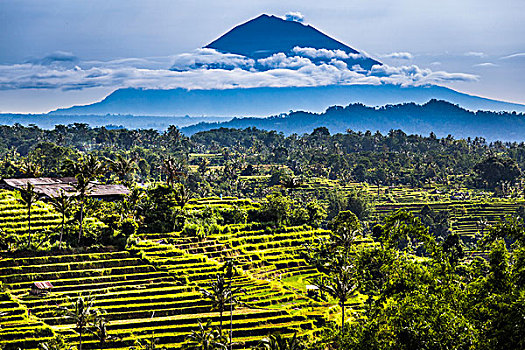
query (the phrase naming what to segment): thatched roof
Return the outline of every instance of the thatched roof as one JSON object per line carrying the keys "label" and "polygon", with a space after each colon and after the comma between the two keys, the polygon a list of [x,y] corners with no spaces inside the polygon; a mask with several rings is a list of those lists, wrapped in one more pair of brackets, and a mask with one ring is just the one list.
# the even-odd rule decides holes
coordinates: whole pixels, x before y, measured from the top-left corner
{"label": "thatched roof", "polygon": [[[33,184],[35,192],[43,196],[50,197],[58,197],[62,191],[67,195],[72,196],[77,195],[74,186],[77,182],[77,179],[73,177],[57,178],[41,177],[39,178],[2,179],[3,183],[9,188],[14,189],[20,189],[25,187],[29,184]],[[89,189],[88,196],[95,197],[110,197],[121,196],[129,194],[130,192],[124,185],[116,184],[102,184],[95,182],[91,182]]]}

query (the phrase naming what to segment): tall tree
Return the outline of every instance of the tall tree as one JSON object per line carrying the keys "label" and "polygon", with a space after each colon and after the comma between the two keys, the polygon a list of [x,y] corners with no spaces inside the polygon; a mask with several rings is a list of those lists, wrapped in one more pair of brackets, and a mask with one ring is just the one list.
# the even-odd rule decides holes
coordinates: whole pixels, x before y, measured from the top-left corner
{"label": "tall tree", "polygon": [[182,184],[176,184],[178,185],[174,187],[174,196],[175,200],[180,207],[182,210],[187,203],[188,203],[191,198],[191,194],[187,187]]}
{"label": "tall tree", "polygon": [[56,197],[52,197],[50,202],[57,212],[58,211],[61,215],[62,219],[61,224],[61,228],[59,242],[59,249],[61,249],[62,244],[65,225],[67,213],[70,209],[72,205],[73,201],[73,197],[67,195],[63,190],[60,191],[60,195]]}
{"label": "tall tree", "polygon": [[178,160],[170,156],[169,156],[162,160],[164,161],[161,166],[161,170],[166,176],[166,181],[167,185],[174,187],[175,181],[179,181],[186,176],[185,164],[180,160]]}
{"label": "tall tree", "polygon": [[115,340],[120,338],[109,334],[107,327],[108,322],[102,315],[98,315],[94,320],[89,330],[99,341],[100,350],[104,349],[107,342]]}
{"label": "tall tree", "polygon": [[325,277],[322,278],[318,277],[313,280],[313,284],[317,286],[322,291],[327,293],[338,301],[342,311],[341,328],[344,333],[345,325],[345,315],[347,302],[357,290],[357,282],[354,277],[353,272],[353,266],[351,266],[346,264],[333,271]]}
{"label": "tall tree", "polygon": [[82,345],[83,335],[86,330],[91,323],[95,320],[100,311],[94,307],[94,298],[90,296],[89,297],[85,297],[81,295],[76,300],[72,301],[70,299],[70,306],[59,306],[59,312],[64,315],[64,317],[71,319],[74,322],[76,331],[79,335],[79,345],[78,350],[82,350]]}
{"label": "tall tree", "polygon": [[208,320],[204,326],[199,320],[198,330],[193,330],[191,334],[186,337],[188,342],[183,347],[187,349],[200,350],[210,350],[227,349],[224,338],[218,330],[213,328],[211,324],[211,320]]}
{"label": "tall tree", "polygon": [[27,245],[30,249],[32,241],[31,218],[31,210],[33,205],[38,199],[39,195],[34,191],[34,185],[28,182],[26,186],[21,188],[19,190],[22,203],[26,206],[27,210],[28,228],[28,238]]}
{"label": "tall tree", "polygon": [[225,262],[221,268],[221,270],[225,271],[225,276],[229,279],[228,284],[229,293],[230,315],[230,321],[229,342],[229,346],[230,350],[232,349],[233,343],[233,305],[237,303],[235,296],[236,292],[240,292],[245,291],[242,289],[232,290],[232,284],[233,278],[237,272],[236,269],[236,264],[237,264],[236,260],[232,258],[228,258]]}
{"label": "tall tree", "polygon": [[127,185],[129,184],[128,180],[128,176],[134,172],[136,168],[135,158],[126,158],[121,154],[117,154],[115,160],[110,160],[109,163],[110,169],[118,176],[119,180]]}
{"label": "tall tree", "polygon": [[84,213],[85,202],[86,198],[90,191],[90,184],[89,179],[82,174],[78,174],[76,177],[77,181],[74,186],[77,192],[77,196],[80,202],[80,213],[79,224],[78,243],[80,246],[80,242],[83,235],[83,231]]}
{"label": "tall tree", "polygon": [[498,183],[503,182],[508,182],[511,184],[521,175],[521,171],[515,160],[510,158],[504,158],[497,156],[490,156],[474,166],[474,171],[478,176],[480,181],[488,187],[491,188],[495,188]]}
{"label": "tall tree", "polygon": [[304,345],[297,336],[297,331],[292,338],[287,338],[279,334],[273,334],[269,336],[262,339],[260,343],[258,348],[262,350],[262,349],[269,350],[298,350],[305,349]]}
{"label": "tall tree", "polygon": [[231,291],[228,286],[224,278],[224,274],[218,274],[215,281],[211,285],[209,289],[200,288],[200,291],[203,296],[211,301],[212,305],[212,309],[219,311],[219,331],[222,335],[223,321],[223,313],[229,300],[230,295]]}
{"label": "tall tree", "polygon": [[83,234],[83,228],[84,212],[85,200],[90,190],[91,183],[106,172],[106,162],[99,160],[94,154],[89,154],[76,161],[70,160],[67,161],[66,165],[70,172],[74,174],[77,181],[74,185],[75,190],[77,191],[77,195],[80,202],[80,213],[79,228],[78,243],[79,245]]}

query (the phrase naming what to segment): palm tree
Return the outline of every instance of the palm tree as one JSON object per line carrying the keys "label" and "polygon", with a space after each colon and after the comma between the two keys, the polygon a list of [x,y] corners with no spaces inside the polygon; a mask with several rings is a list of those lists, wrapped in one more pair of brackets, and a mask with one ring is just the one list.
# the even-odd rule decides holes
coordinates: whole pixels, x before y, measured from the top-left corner
{"label": "palm tree", "polygon": [[102,350],[107,342],[114,340],[119,338],[108,334],[107,327],[107,322],[105,318],[101,316],[98,317],[96,317],[92,325],[92,329],[90,329],[90,331],[95,337],[99,339],[100,349],[101,350]]}
{"label": "palm tree", "polygon": [[193,330],[191,334],[186,337],[188,342],[185,344],[184,348],[188,349],[201,350],[206,350],[227,349],[227,347],[224,343],[225,340],[220,331],[212,328],[211,324],[211,320],[208,320],[204,326],[199,320],[199,325],[197,331]]}
{"label": "palm tree", "polygon": [[[157,345],[159,341],[159,338],[155,338],[155,337],[154,333],[151,333],[149,339],[146,339],[138,340],[135,341],[136,346],[132,346],[131,345],[130,350],[142,349],[140,350],[153,350],[157,349]],[[161,349],[166,349],[166,347],[161,347]]]}
{"label": "palm tree", "polygon": [[76,300],[72,301],[69,307],[59,306],[59,310],[63,313],[65,317],[72,319],[75,324],[75,329],[79,336],[79,346],[78,350],[82,350],[82,339],[84,331],[85,331],[90,323],[96,318],[99,313],[98,309],[94,308],[94,298],[90,296],[85,298],[81,294]]}
{"label": "palm tree", "polygon": [[179,180],[186,175],[185,168],[185,164],[181,161],[175,159],[169,156],[163,160],[161,167],[161,171],[166,174],[166,184],[173,187],[175,183],[175,180]]}
{"label": "palm tree", "polygon": [[76,191],[81,204],[80,213],[80,222],[78,240],[79,245],[83,233],[83,227],[84,211],[85,199],[88,193],[91,182],[106,172],[106,164],[98,159],[97,157],[89,153],[87,156],[76,161],[68,159],[66,165],[73,174],[75,175],[77,182],[73,185]]}
{"label": "palm tree", "polygon": [[212,305],[212,310],[216,310],[219,312],[220,316],[219,332],[222,334],[223,318],[223,313],[225,309],[230,296],[230,290],[227,285],[224,278],[224,274],[217,274],[216,281],[212,283],[209,290],[201,288],[200,291],[203,296],[211,301]]}
{"label": "palm tree", "polygon": [[105,161],[101,161],[98,157],[92,154],[88,154],[84,160],[82,165],[83,169],[82,173],[84,173],[87,178],[91,181],[95,180],[102,175],[107,172],[107,165]]}
{"label": "palm tree", "polygon": [[31,209],[33,204],[37,201],[39,196],[34,190],[34,186],[28,182],[26,186],[19,189],[20,194],[21,198],[21,202],[26,205],[27,209],[28,227],[28,235],[29,233],[28,242],[28,249],[31,245],[32,238],[31,225]]}
{"label": "palm tree", "polygon": [[187,203],[188,203],[191,198],[191,194],[183,184],[178,184],[174,189],[174,195],[176,203],[179,205],[182,210]]}
{"label": "palm tree", "polygon": [[241,288],[237,288],[236,290],[232,290],[232,280],[237,271],[235,270],[236,263],[235,259],[229,257],[225,262],[221,268],[221,270],[226,270],[226,277],[229,278],[228,288],[230,291],[229,295],[230,311],[230,323],[229,342],[229,346],[230,350],[232,349],[233,339],[233,307],[234,303],[238,303],[234,296],[236,292],[246,292]]}
{"label": "palm tree", "polygon": [[39,164],[35,163],[30,160],[26,158],[23,162],[21,168],[20,166],[20,170],[25,176],[30,177],[37,177],[41,176],[42,173],[41,168]]}
{"label": "palm tree", "polygon": [[260,348],[268,350],[299,350],[304,349],[304,347],[300,340],[297,337],[297,331],[292,338],[286,338],[279,334],[273,334],[261,340],[259,347]]}
{"label": "palm tree", "polygon": [[90,184],[88,179],[81,174],[76,176],[77,182],[74,186],[77,192],[77,195],[80,201],[80,211],[79,226],[78,243],[80,246],[80,241],[83,234],[83,228],[84,212],[85,200],[90,190]]}
{"label": "palm tree", "polygon": [[344,333],[345,315],[345,305],[349,298],[354,294],[357,289],[357,284],[351,271],[351,266],[345,265],[347,266],[340,266],[333,271],[326,277],[322,278],[318,277],[313,280],[312,284],[318,287],[322,291],[326,292],[334,298],[339,300],[342,311],[342,319],[341,328]]}
{"label": "palm tree", "polygon": [[62,189],[58,197],[52,197],[50,202],[55,209],[57,211],[62,215],[61,229],[59,243],[59,249],[61,249],[66,218],[67,212],[71,207],[72,203],[72,197],[67,195]]}
{"label": "palm tree", "polygon": [[116,159],[110,161],[109,165],[112,171],[118,176],[120,181],[126,183],[126,180],[129,174],[132,174],[136,168],[135,159],[133,158],[125,158],[122,154],[117,154]]}

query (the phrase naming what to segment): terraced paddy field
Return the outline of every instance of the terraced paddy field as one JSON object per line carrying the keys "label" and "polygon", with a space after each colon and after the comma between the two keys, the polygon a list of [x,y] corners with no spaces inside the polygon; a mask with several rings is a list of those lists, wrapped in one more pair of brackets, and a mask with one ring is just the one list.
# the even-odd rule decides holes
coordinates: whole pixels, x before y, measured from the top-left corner
{"label": "terraced paddy field", "polygon": [[[219,313],[211,311],[211,303],[203,298],[198,289],[206,284],[218,269],[218,263],[194,255],[181,253],[166,245],[161,245],[154,250],[152,245],[145,244],[145,258],[140,258],[127,251],[80,254],[69,254],[30,258],[4,259],[0,261],[0,277],[14,298],[24,305],[38,321],[35,326],[49,325],[47,336],[52,335],[52,330],[61,335],[70,343],[78,342],[78,337],[71,320],[57,313],[58,305],[67,306],[67,297],[74,298],[80,295],[92,295],[95,299],[95,306],[105,310],[109,334],[119,338],[105,347],[109,349],[130,347],[139,339],[150,338],[153,334],[164,347],[179,348],[191,330],[195,329],[200,320],[212,319],[215,325],[219,323]],[[313,319],[293,311],[300,306],[309,304],[306,299],[272,284],[241,275],[233,283],[246,289],[246,294],[241,297],[246,304],[233,312],[234,326],[234,338],[238,341],[252,345],[274,329],[288,334],[298,330],[305,332],[314,327]],[[53,291],[44,297],[33,297],[28,292],[34,280],[50,281],[54,286]],[[87,349],[98,348],[99,344],[94,336],[86,334],[83,347]],[[176,268],[152,265],[151,260],[164,258],[166,263],[175,264]],[[15,345],[26,341],[33,345],[38,345],[31,341],[34,333],[25,333],[28,339],[18,339]],[[178,278],[177,270],[186,270],[187,279]]]}
{"label": "terraced paddy field", "polygon": [[[58,254],[49,256],[14,258],[5,257],[0,260],[0,279],[14,299],[51,332],[63,336],[68,343],[77,343],[79,338],[72,320],[57,313],[58,307],[68,305],[68,298],[90,295],[95,298],[95,306],[105,310],[109,334],[116,337],[114,341],[106,345],[107,349],[126,349],[137,341],[157,337],[160,345],[179,349],[188,334],[197,327],[199,321],[212,320],[215,325],[219,324],[219,312],[212,311],[211,302],[203,298],[199,289],[209,287],[226,258],[235,257],[239,262],[239,272],[233,279],[233,286],[245,289],[239,297],[242,303],[233,311],[234,337],[239,347],[251,346],[270,333],[292,334],[297,331],[303,334],[315,329],[315,323],[320,322],[326,306],[307,297],[301,287],[288,286],[278,282],[288,276],[310,277],[318,273],[307,266],[300,254],[302,244],[312,241],[316,235],[325,235],[326,231],[303,227],[287,227],[277,230],[269,230],[259,224],[247,225],[224,225],[204,239],[184,237],[179,233],[137,235],[135,244],[126,251],[114,251]],[[193,211],[208,206],[248,205],[247,201],[230,198],[214,198],[192,203]],[[50,281],[54,286],[53,291],[44,297],[34,297],[29,292],[34,281]],[[99,348],[99,342],[93,335],[84,334],[83,349]],[[24,339],[18,339],[12,346],[16,346]],[[226,313],[223,318],[227,324]]]}
{"label": "terraced paddy field", "polygon": [[[233,286],[245,289],[237,296],[242,303],[233,312],[233,334],[239,348],[252,346],[269,333],[279,332],[289,336],[298,330],[300,334],[309,333],[330,316],[328,310],[333,309],[334,302],[319,302],[306,296],[305,286],[318,272],[304,261],[304,244],[311,243],[316,237],[326,237],[330,232],[308,226],[291,226],[271,227],[258,223],[215,225],[201,237],[185,236],[182,232],[138,234],[127,250],[110,249],[76,252],[72,251],[49,255],[12,258],[5,252],[0,252],[0,279],[7,291],[0,294],[0,345],[15,349],[19,347],[33,349],[40,343],[60,334],[68,343],[76,344],[79,339],[72,320],[58,313],[59,306],[67,306],[70,298],[90,295],[95,298],[95,306],[105,310],[109,334],[115,338],[103,347],[107,349],[127,349],[138,341],[158,337],[160,345],[170,349],[180,348],[187,335],[197,328],[198,323],[211,319],[214,325],[220,324],[219,313],[213,310],[210,301],[203,298],[200,288],[208,288],[219,272],[226,259],[234,258],[238,265],[238,273],[233,279]],[[399,209],[417,212],[426,204],[435,210],[446,210],[451,214],[453,230],[465,237],[474,237],[480,229],[480,221],[492,223],[506,214],[515,213],[517,208],[525,204],[523,200],[465,201],[439,201],[403,203],[375,202],[375,215],[382,216]],[[199,211],[208,208],[223,210],[234,208],[257,208],[258,204],[246,199],[211,197],[190,201],[186,210]],[[35,281],[50,281],[54,286],[53,291],[43,297],[34,297],[29,292]],[[91,334],[84,334],[84,349],[100,348],[99,340]],[[362,305],[357,298],[349,306],[349,312],[360,310]],[[56,216],[46,205],[42,204],[43,211],[52,222]],[[4,194],[1,200],[16,206],[14,196]],[[222,319],[226,328],[228,316],[226,312]]]}
{"label": "terraced paddy field", "polygon": [[48,341],[55,337],[55,334],[51,328],[41,320],[33,316],[28,316],[28,310],[7,292],[0,292],[0,347],[8,348],[16,348],[20,347],[26,349],[37,348],[39,343]]}
{"label": "terraced paddy field", "polygon": [[398,210],[405,210],[417,213],[426,205],[435,211],[448,211],[450,218],[452,231],[457,233],[468,241],[474,241],[483,231],[486,224],[493,224],[507,215],[515,214],[521,207],[525,207],[525,198],[503,198],[493,197],[491,193],[487,193],[483,191],[461,188],[452,190],[441,186],[428,185],[423,188],[414,188],[406,186],[389,187],[372,185],[364,183],[351,183],[341,184],[341,182],[319,178],[310,180],[302,186],[289,191],[293,193],[313,192],[325,193],[331,190],[337,190],[344,194],[356,191],[369,200],[372,206],[374,219],[377,220]]}
{"label": "terraced paddy field", "polygon": [[[18,199],[16,193],[12,191],[0,190],[0,229],[9,234],[24,235],[28,229],[27,210],[25,206]],[[60,222],[60,215],[53,210],[52,206],[42,202],[36,202],[32,208],[32,218],[31,222],[32,230],[36,231],[40,231],[57,226]]]}
{"label": "terraced paddy field", "polygon": [[446,211],[450,214],[451,229],[467,240],[474,241],[483,231],[486,225],[495,223],[506,216],[515,214],[520,208],[525,206],[525,200],[520,199],[516,200],[507,200],[501,199],[490,201],[457,201],[422,203],[398,204],[380,204],[375,206],[376,215],[380,216],[387,215],[392,212],[401,209],[414,212],[419,212],[426,204],[435,211]]}

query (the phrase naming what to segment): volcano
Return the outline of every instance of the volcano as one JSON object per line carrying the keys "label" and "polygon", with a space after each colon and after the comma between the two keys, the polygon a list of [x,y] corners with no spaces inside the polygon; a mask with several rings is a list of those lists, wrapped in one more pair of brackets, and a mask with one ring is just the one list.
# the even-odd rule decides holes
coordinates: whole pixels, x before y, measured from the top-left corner
{"label": "volcano", "polygon": [[[240,55],[255,59],[266,58],[278,53],[283,53],[289,56],[301,55],[301,48],[309,48],[319,50],[338,50],[341,55],[348,58],[338,58],[346,63],[350,67],[357,65],[364,69],[368,70],[373,66],[381,63],[364,55],[358,51],[330,37],[311,26],[295,21],[285,20],[276,16],[263,14],[235,27],[205,47],[214,49],[220,52]],[[331,56],[318,55],[308,57],[316,64],[331,60]]]}
{"label": "volcano", "polygon": [[[225,77],[225,70],[235,71],[231,75],[234,87],[197,88],[187,89],[183,88],[163,89],[125,88],[116,90],[101,101],[91,104],[52,111],[48,115],[115,115],[120,114],[150,116],[167,116],[232,117],[252,116],[261,117],[275,115],[293,110],[320,112],[333,105],[345,105],[358,102],[371,106],[406,103],[411,102],[423,104],[432,99],[445,100],[471,110],[510,111],[525,112],[525,106],[517,104],[483,98],[462,93],[449,88],[431,84],[427,85],[405,86],[393,84],[340,84],[309,86],[280,85],[274,86],[265,86],[263,81],[259,86],[243,87],[241,82],[236,83],[234,79],[241,71],[242,75],[251,70],[225,66],[220,62],[215,66],[208,62],[202,63],[189,60],[192,65],[189,70],[199,73],[216,70]],[[367,70],[362,75],[373,72],[370,68],[381,63],[330,37],[309,25],[264,14],[235,27],[204,47],[225,54],[235,55],[247,61],[254,61],[253,71],[259,73],[264,69],[257,66],[258,62],[277,55],[291,57],[303,55],[316,65],[327,63],[344,61],[352,71]],[[285,69],[272,68],[277,71],[276,76],[280,77]],[[293,67],[287,69],[289,74],[296,74]],[[213,80],[214,75],[208,75],[208,79]]]}

